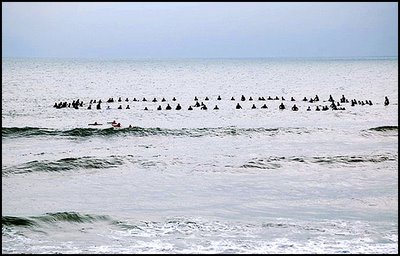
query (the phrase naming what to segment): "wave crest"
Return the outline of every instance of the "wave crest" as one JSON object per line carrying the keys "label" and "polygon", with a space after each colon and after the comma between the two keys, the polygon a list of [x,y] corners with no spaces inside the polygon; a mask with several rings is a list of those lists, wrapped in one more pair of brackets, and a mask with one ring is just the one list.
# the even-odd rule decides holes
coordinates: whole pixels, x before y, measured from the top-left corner
{"label": "wave crest", "polygon": [[43,215],[37,216],[24,217],[6,216],[2,216],[2,226],[5,227],[16,226],[25,227],[38,226],[42,223],[67,222],[80,223],[85,223],[89,222],[91,223],[95,221],[103,221],[110,220],[109,216],[101,215],[81,214],[74,212],[57,212],[55,213],[47,213]]}
{"label": "wave crest", "polygon": [[[30,127],[6,127],[2,129],[2,138],[15,138],[41,136],[54,136],[76,138],[80,138],[100,136],[100,137],[121,136],[134,136],[138,137],[149,136],[186,136],[190,137],[213,136],[227,136],[250,135],[254,133],[263,133],[269,136],[274,136],[280,133],[293,133],[297,134],[310,133],[310,130],[306,128],[298,128],[294,127],[290,128],[248,128],[228,127],[206,128],[188,128],[176,129],[158,128],[160,127],[152,128],[135,127],[129,128],[107,128],[103,129],[89,128],[76,128],[68,130],[63,130],[46,128]],[[321,130],[318,127],[317,130]]]}
{"label": "wave crest", "polygon": [[74,158],[65,158],[54,161],[45,160],[41,161],[34,160],[26,163],[14,166],[3,168],[3,175],[8,174],[15,174],[35,172],[41,171],[46,172],[55,172],[72,170],[77,169],[103,169],[115,167],[125,164],[124,158],[116,156],[111,156],[107,158],[96,158],[88,156],[84,157]]}
{"label": "wave crest", "polygon": [[383,132],[388,131],[398,131],[398,126],[381,126],[377,127],[371,128],[368,130],[377,131]]}

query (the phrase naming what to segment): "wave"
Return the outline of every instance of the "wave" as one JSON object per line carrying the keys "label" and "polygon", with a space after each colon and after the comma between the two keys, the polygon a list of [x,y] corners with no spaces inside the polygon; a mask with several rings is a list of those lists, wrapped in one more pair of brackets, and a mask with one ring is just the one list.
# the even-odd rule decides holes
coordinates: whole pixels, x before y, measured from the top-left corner
{"label": "wave", "polygon": [[379,127],[375,127],[364,130],[361,131],[361,135],[365,137],[375,136],[379,136],[388,137],[398,136],[398,126],[377,126]]}
{"label": "wave", "polygon": [[377,127],[371,128],[368,130],[377,131],[383,132],[388,131],[398,131],[398,126],[381,126]]}
{"label": "wave", "polygon": [[[21,164],[8,167],[3,167],[2,172],[3,177],[7,177],[8,175],[21,174],[40,172],[55,172],[72,171],[92,169],[107,169],[121,166],[127,164],[133,164],[138,165],[142,168],[152,168],[166,163],[159,161],[154,161],[147,159],[142,159],[132,155],[112,155],[102,158],[98,158],[90,156],[86,156],[73,158],[64,158],[52,161],[50,160],[37,160],[31,161]],[[299,163],[307,165],[313,164],[329,166],[342,165],[346,165],[387,162],[386,161],[398,162],[398,154],[385,153],[387,154],[365,155],[347,155],[325,156],[273,156],[262,158],[254,158],[239,166],[225,165],[225,167],[231,168],[256,169],[260,170],[277,169],[281,168],[288,164],[295,163]]]}
{"label": "wave", "polygon": [[[151,136],[186,136],[190,137],[213,136],[225,136],[248,135],[255,133],[264,133],[270,136],[274,136],[280,133],[293,133],[297,134],[310,133],[311,129],[291,127],[287,128],[246,128],[228,127],[206,128],[188,128],[176,129],[158,128],[160,127],[152,128],[135,127],[129,128],[107,128],[103,129],[89,128],[76,128],[68,130],[63,130],[47,128],[29,127],[6,127],[2,129],[2,139],[11,138],[15,138],[41,136],[55,136],[77,138],[101,136],[99,137],[122,136],[134,136],[138,137]],[[321,128],[315,128],[318,130],[325,130]]]}
{"label": "wave", "polygon": [[56,172],[72,170],[81,169],[105,169],[119,166],[125,164],[125,161],[123,157],[116,156],[112,156],[104,158],[98,158],[87,156],[84,157],[72,158],[65,158],[54,161],[45,160],[39,161],[36,160],[27,162],[23,164],[18,165],[5,168],[4,167],[2,171],[3,175],[12,174],[17,174],[35,172]]}
{"label": "wave", "polygon": [[88,222],[91,223],[95,221],[110,220],[108,216],[103,215],[99,215],[81,214],[74,212],[58,212],[54,213],[47,213],[43,215],[37,216],[24,217],[6,216],[2,216],[2,227],[18,226],[23,227],[40,226],[41,223],[67,222],[80,223]]}
{"label": "wave", "polygon": [[[376,155],[368,155],[350,156],[346,155],[328,156],[299,157],[298,156],[288,157],[277,157],[259,158],[255,158],[242,165],[238,167],[241,168],[269,169],[277,169],[281,168],[284,163],[297,162],[307,164],[336,165],[334,164],[345,165],[350,165],[356,163],[376,163],[388,161],[398,161],[398,157],[397,154],[378,154]],[[229,167],[235,167],[233,166],[226,166]]]}
{"label": "wave", "polygon": [[[2,216],[3,232],[2,251],[8,253],[106,253],[110,254],[127,253],[139,254],[144,253],[172,253],[176,254],[211,253],[219,254],[232,253],[297,253],[314,254],[324,252],[335,254],[340,253],[397,253],[397,227],[388,228],[381,232],[381,227],[377,228],[368,221],[335,219],[331,220],[312,220],[308,221],[296,220],[278,217],[273,219],[259,222],[220,220],[193,216],[171,217],[158,221],[133,219],[127,220],[117,220],[103,215],[81,214],[73,212],[61,212],[29,217]],[[79,230],[75,227],[68,229],[69,224],[87,222],[87,225],[79,225]],[[37,227],[30,225],[17,225],[25,221],[33,222]],[[371,233],[378,238],[379,242],[374,242],[369,238]],[[44,235],[31,236],[29,231],[34,231]],[[81,229],[82,226],[92,231],[91,234]],[[91,239],[96,234],[102,239]]]}
{"label": "wave", "polygon": [[2,225],[3,227],[14,226],[27,226],[25,227],[31,226],[35,226],[38,224],[34,221],[26,218],[19,217],[7,216],[2,216]]}

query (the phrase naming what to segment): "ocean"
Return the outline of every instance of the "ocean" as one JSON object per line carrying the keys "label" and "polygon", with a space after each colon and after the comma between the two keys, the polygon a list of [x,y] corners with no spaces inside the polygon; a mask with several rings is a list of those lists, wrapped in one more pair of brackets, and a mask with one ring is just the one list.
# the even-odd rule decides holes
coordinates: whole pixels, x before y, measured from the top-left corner
{"label": "ocean", "polygon": [[[320,253],[398,253],[398,58],[376,58],[157,59],[70,59],[2,58],[2,253]],[[53,107],[61,102],[72,103],[78,101],[83,103],[77,107]],[[338,110],[331,109],[330,95],[340,106]],[[195,99],[207,106],[207,111],[195,106]],[[315,111],[317,107],[329,106],[327,111]],[[120,122],[121,128],[112,127],[111,121]],[[385,96],[389,98],[389,105],[384,106]],[[281,102],[287,107],[283,110],[278,109]],[[310,102],[317,94],[320,101]],[[340,103],[343,96],[350,102]],[[299,111],[291,111],[295,103]],[[243,109],[235,109],[238,102]],[[95,109],[99,100],[101,109]],[[165,109],[168,103],[173,109]],[[175,109],[179,102],[181,110]]]}

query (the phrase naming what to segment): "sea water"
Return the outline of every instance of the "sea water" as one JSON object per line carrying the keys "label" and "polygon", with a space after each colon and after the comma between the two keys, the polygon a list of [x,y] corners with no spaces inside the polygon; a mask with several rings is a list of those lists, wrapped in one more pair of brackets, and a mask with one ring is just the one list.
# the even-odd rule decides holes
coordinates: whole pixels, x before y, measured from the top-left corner
{"label": "sea water", "polygon": [[[276,59],[138,59],[134,60],[82,59],[30,59],[2,58],[2,253],[398,253],[398,58]],[[347,99],[361,101],[371,100],[373,105],[343,103],[344,110],[315,111],[316,106],[330,106],[329,95],[337,102],[344,95]],[[80,109],[52,107],[56,103],[77,101],[84,101]],[[194,97],[207,106],[207,111],[194,106],[192,112],[187,108],[196,103]],[[91,110],[87,109],[90,100],[103,101],[99,111],[94,103]],[[317,96],[321,100],[312,103],[301,100]],[[121,122],[121,128],[113,128],[110,121]],[[280,100],[258,101],[269,96]],[[278,110],[279,103],[287,105],[285,110]],[[298,111],[290,110],[294,103],[299,107]],[[384,105],[385,96],[389,98],[389,106]],[[103,125],[88,126],[95,121]],[[174,110],[179,102],[182,110]],[[107,103],[108,98],[114,98],[115,102]],[[173,110],[164,110],[169,103]],[[238,102],[243,109],[235,109]],[[260,109],[264,103],[268,109]]]}

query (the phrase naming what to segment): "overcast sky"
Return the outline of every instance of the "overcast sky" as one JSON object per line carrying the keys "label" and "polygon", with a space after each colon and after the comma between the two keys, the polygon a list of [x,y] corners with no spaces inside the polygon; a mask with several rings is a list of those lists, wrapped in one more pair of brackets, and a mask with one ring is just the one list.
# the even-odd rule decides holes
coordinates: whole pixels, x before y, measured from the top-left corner
{"label": "overcast sky", "polygon": [[398,56],[398,3],[266,3],[259,2],[249,3],[225,2],[221,3],[165,2],[134,3],[134,2],[106,3],[73,3],[11,3],[2,3],[2,45],[3,57],[58,57],[143,58],[198,58],[271,57],[340,57],[363,56]]}

